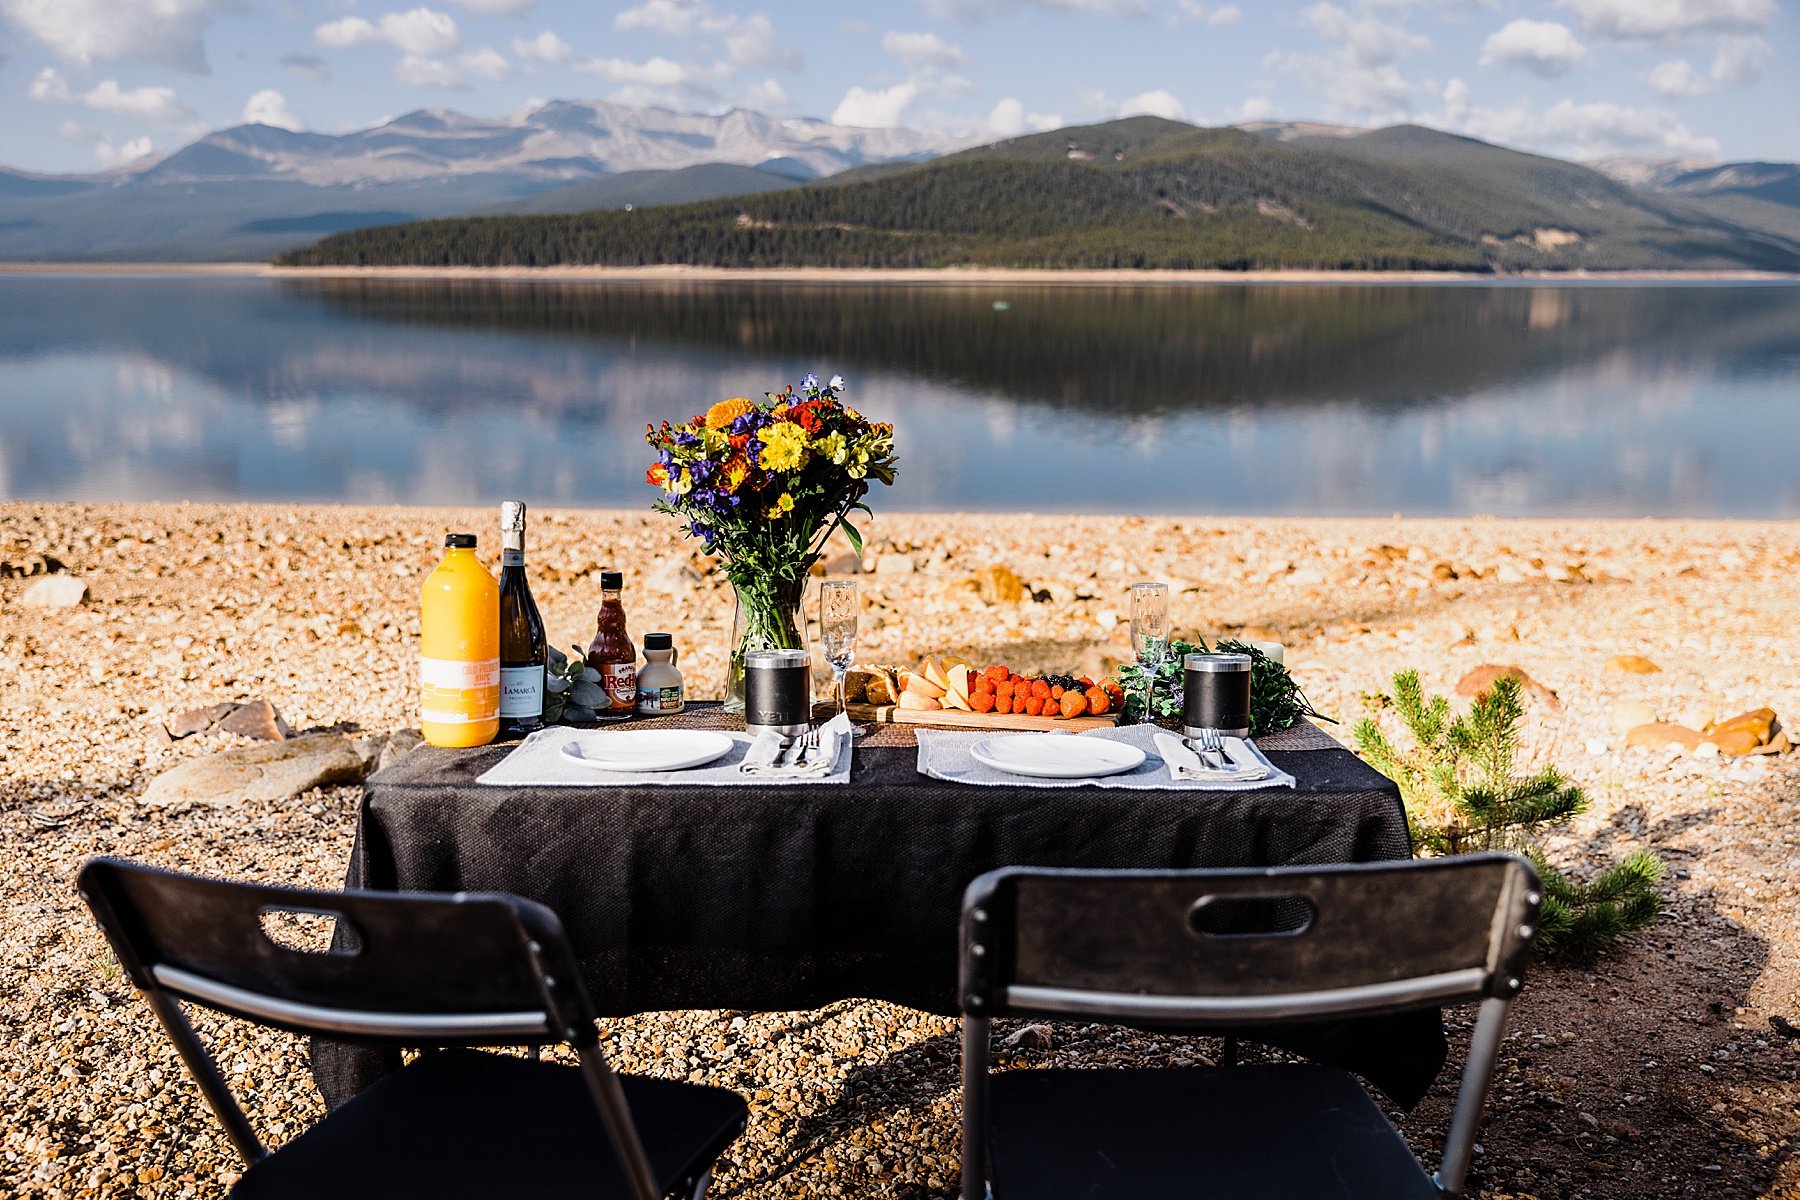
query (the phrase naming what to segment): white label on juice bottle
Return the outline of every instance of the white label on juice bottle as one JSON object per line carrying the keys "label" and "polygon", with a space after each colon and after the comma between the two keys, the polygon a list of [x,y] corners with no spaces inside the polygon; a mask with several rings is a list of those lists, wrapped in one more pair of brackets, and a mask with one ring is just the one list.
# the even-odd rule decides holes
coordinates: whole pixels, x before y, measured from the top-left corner
{"label": "white label on juice bottle", "polygon": [[600,683],[611,701],[610,708],[630,710],[634,708],[637,696],[635,663],[612,663],[599,665],[598,670],[601,676]]}
{"label": "white label on juice bottle", "polygon": [[535,718],[541,716],[544,706],[545,670],[543,666],[500,668],[500,717],[505,718]]}
{"label": "white label on juice bottle", "polygon": [[445,724],[476,723],[495,719],[499,708],[500,672],[497,658],[478,661],[452,660],[421,657],[420,674],[422,695],[421,716],[422,720]]}

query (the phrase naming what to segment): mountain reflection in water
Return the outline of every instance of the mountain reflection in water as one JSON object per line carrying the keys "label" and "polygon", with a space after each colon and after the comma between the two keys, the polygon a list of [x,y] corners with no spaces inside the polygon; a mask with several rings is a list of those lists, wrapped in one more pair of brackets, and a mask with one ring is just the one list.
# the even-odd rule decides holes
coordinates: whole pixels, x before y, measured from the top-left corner
{"label": "mountain reflection in water", "polygon": [[0,495],[10,498],[323,500],[485,504],[510,495],[552,504],[646,505],[644,423],[686,417],[725,395],[756,394],[813,370],[847,376],[851,402],[897,424],[902,482],[878,500],[887,508],[1063,511],[1800,516],[1800,287],[1784,285],[946,286],[694,285],[0,275]]}

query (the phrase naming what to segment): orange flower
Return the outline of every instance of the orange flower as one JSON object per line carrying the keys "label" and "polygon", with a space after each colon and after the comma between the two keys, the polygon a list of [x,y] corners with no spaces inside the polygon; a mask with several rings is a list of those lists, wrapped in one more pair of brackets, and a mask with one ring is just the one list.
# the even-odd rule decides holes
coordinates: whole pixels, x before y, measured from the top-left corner
{"label": "orange flower", "polygon": [[659,463],[651,466],[646,473],[646,482],[652,486],[666,489],[668,482],[667,469]]}
{"label": "orange flower", "polygon": [[717,430],[729,427],[738,418],[754,410],[754,403],[747,398],[738,397],[721,401],[713,405],[705,415],[705,423],[708,428]]}

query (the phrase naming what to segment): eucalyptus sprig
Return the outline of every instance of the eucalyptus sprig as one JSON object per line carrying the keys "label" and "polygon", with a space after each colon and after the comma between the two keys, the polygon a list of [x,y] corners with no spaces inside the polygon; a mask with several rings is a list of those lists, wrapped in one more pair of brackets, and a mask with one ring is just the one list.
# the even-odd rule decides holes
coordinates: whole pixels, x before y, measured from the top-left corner
{"label": "eucalyptus sprig", "polygon": [[[1248,654],[1252,659],[1251,686],[1251,737],[1258,737],[1288,728],[1307,717],[1337,723],[1313,707],[1285,667],[1254,646],[1228,638],[1217,643],[1215,652]],[[1151,700],[1150,720],[1159,725],[1178,727],[1182,720],[1185,676],[1182,660],[1187,653],[1212,653],[1202,637],[1195,642],[1171,641],[1168,655],[1157,672]],[[1118,676],[1126,697],[1122,718],[1125,724],[1145,721],[1143,668],[1129,662],[1119,669]]]}

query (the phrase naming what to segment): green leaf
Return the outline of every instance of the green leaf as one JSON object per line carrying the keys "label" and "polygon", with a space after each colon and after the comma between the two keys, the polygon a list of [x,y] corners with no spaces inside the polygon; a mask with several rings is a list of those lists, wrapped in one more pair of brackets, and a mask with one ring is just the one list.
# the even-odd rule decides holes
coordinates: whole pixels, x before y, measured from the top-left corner
{"label": "green leaf", "polygon": [[860,557],[864,552],[864,542],[860,531],[848,521],[840,521],[840,526],[853,552]]}

